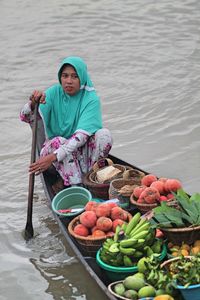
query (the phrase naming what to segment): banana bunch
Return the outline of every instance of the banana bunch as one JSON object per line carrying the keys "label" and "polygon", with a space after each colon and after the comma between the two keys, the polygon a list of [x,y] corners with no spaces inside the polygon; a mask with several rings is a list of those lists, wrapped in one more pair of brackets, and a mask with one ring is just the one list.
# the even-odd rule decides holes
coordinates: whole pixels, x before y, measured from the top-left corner
{"label": "banana bunch", "polygon": [[146,219],[142,217],[140,212],[137,212],[132,218],[129,223],[122,227],[118,226],[116,229],[115,236],[106,240],[103,245],[100,256],[102,260],[106,263],[111,264],[117,266],[121,263],[121,266],[131,266],[135,265],[140,258],[144,256],[150,256],[153,254],[161,252],[162,242],[161,240],[155,240],[155,230],[151,226],[150,222]]}

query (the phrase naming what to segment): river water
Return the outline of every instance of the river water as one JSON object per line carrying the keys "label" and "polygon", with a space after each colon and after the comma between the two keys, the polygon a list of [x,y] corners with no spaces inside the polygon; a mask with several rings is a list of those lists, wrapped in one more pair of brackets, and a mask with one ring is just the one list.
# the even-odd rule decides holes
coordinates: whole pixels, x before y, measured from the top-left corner
{"label": "river water", "polygon": [[98,300],[106,298],[84,270],[65,241],[48,207],[40,180],[36,178],[34,200],[33,223],[36,237],[27,244],[22,235],[26,220],[28,185],[28,167],[30,159],[31,139],[31,132],[28,126],[19,120],[19,112],[34,89],[44,89],[57,81],[57,70],[60,62],[65,56],[76,55],[83,57],[87,63],[91,76],[102,102],[104,125],[111,130],[114,140],[112,153],[135,165],[159,176],[177,178],[181,180],[186,191],[191,193],[200,191],[200,124],[199,120],[200,106],[200,6],[199,0],[168,0],[164,1],[146,0],[125,1],[91,0],[34,0],[1,0],[1,15],[0,28],[1,36],[0,59],[1,70],[0,77],[0,113],[1,135],[0,162],[1,169],[0,208],[0,300],[10,300],[14,299],[27,300],[40,299],[44,300],[57,299]]}

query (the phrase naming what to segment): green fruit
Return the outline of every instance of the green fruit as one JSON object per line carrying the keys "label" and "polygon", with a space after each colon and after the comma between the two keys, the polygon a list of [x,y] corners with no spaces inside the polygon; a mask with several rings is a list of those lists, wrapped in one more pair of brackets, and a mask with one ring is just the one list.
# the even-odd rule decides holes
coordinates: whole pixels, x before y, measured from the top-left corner
{"label": "green fruit", "polygon": [[156,295],[156,291],[154,287],[149,285],[147,286],[145,286],[140,289],[139,289],[138,293],[138,297],[141,298],[150,297],[154,297]]}
{"label": "green fruit", "polygon": [[159,239],[155,241],[151,247],[151,249],[152,249],[154,253],[159,253],[157,254],[161,253],[162,247],[162,241],[163,240]]}
{"label": "green fruit", "polygon": [[125,291],[125,287],[124,287],[123,283],[119,283],[115,285],[114,288],[114,292],[119,295],[122,296],[123,295]]}
{"label": "green fruit", "polygon": [[134,300],[137,300],[138,299],[138,295],[136,291],[132,290],[126,290],[123,296],[126,298]]}
{"label": "green fruit", "polygon": [[166,293],[165,290],[161,289],[157,289],[159,290],[156,290],[156,296],[165,294]]}
{"label": "green fruit", "polygon": [[145,282],[144,279],[135,277],[133,276],[135,275],[126,277],[123,283],[125,288],[128,289],[132,289],[137,291],[143,287],[145,286]]}
{"label": "green fruit", "polygon": [[144,257],[140,259],[137,264],[138,270],[138,272],[142,273],[146,273],[145,272],[147,269],[146,263],[147,265],[149,261],[149,258],[145,257]]}
{"label": "green fruit", "polygon": [[136,277],[139,278],[145,279],[145,277],[143,273],[138,272],[136,273],[133,275],[132,275],[135,279]]}
{"label": "green fruit", "polygon": [[173,283],[168,283],[165,288],[166,295],[167,294],[172,295],[172,297],[175,290],[172,284]]}

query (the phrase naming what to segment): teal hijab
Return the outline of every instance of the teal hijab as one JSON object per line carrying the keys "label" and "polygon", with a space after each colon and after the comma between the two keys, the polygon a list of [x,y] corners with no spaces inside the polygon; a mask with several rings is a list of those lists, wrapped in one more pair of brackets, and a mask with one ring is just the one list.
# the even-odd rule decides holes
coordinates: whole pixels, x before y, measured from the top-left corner
{"label": "teal hijab", "polygon": [[[46,104],[40,104],[40,111],[44,124],[46,135],[49,139],[51,139],[57,136],[61,136],[65,138],[70,138],[77,130],[85,131],[89,135],[94,134],[97,130],[102,128],[102,118],[100,101],[97,95],[88,73],[86,63],[79,57],[68,57],[63,60],[58,71],[58,77],[59,83],[49,88],[45,91],[46,99]],[[76,71],[80,81],[80,88],[79,92],[72,96],[71,96],[64,92],[61,83],[61,72],[64,65],[71,64]]]}

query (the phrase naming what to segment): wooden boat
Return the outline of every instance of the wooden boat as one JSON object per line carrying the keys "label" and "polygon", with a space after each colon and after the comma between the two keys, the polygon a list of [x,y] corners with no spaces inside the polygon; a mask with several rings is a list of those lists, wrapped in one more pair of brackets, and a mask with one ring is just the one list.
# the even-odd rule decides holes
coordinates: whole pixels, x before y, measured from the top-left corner
{"label": "wooden boat", "polygon": [[[108,299],[113,300],[118,299],[110,293],[107,288],[108,284],[110,283],[101,269],[97,264],[95,258],[84,254],[78,243],[76,241],[67,231],[67,226],[70,221],[70,218],[60,218],[57,214],[52,211],[53,214],[67,242],[73,250],[75,254],[92,278],[100,288]],[[48,171],[41,174],[41,178],[46,196],[49,202],[50,209],[51,207],[51,203],[54,196],[55,195],[52,189],[52,184],[55,180],[57,175],[53,172]],[[44,141],[44,130],[41,122],[39,122],[38,126],[37,147],[39,152]],[[115,163],[124,165],[128,165],[142,171],[141,169],[137,168],[118,158],[114,156],[110,155],[110,159]]]}

